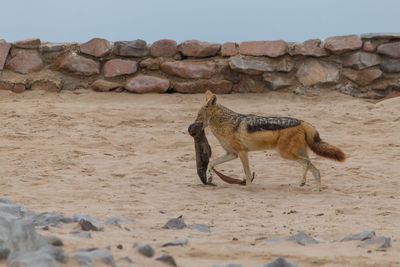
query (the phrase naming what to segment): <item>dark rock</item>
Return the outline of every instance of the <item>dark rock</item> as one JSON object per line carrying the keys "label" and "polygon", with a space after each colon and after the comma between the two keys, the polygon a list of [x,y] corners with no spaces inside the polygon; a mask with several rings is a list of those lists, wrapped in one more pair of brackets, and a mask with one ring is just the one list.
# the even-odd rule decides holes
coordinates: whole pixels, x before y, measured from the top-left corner
{"label": "dark rock", "polygon": [[287,240],[293,240],[297,242],[297,243],[301,245],[305,245],[309,244],[318,243],[315,239],[304,232],[302,231],[301,231],[296,234],[288,238]]}
{"label": "dark rock", "polygon": [[112,82],[101,79],[97,80],[91,84],[91,88],[95,91],[100,92],[106,92],[117,89],[122,87],[123,86],[118,83]]}
{"label": "dark rock", "polygon": [[271,72],[275,71],[275,67],[268,63],[264,61],[256,59],[247,58],[235,57],[231,57],[229,60],[229,65],[230,67],[233,71],[245,73],[249,75],[258,75],[263,73],[264,72]]}
{"label": "dark rock", "polygon": [[0,251],[0,260],[5,259],[9,256],[10,252],[11,252],[9,248],[1,248]]}
{"label": "dark rock", "polygon": [[216,43],[204,42],[203,42],[196,40],[187,40],[189,41],[184,41],[180,46],[181,51],[184,56],[197,57],[204,57],[215,56],[219,50],[220,49],[220,45]]}
{"label": "dark rock", "polygon": [[151,56],[156,57],[174,57],[176,53],[177,49],[177,45],[176,41],[172,40],[163,39],[157,41],[152,44],[150,48],[150,52]]}
{"label": "dark rock", "polygon": [[283,257],[278,257],[273,261],[268,263],[261,266],[259,267],[298,267],[298,265],[290,262],[288,261]]}
{"label": "dark rock", "polygon": [[34,51],[28,50],[21,50],[16,53],[16,54],[11,60],[7,62],[6,67],[11,70],[18,73],[25,74],[40,71],[44,66],[44,64],[40,56],[37,51],[33,50]]}
{"label": "dark rock", "polygon": [[125,41],[115,42],[114,45],[114,54],[121,56],[143,57],[148,55],[148,52],[147,43],[143,40],[138,39],[134,41]]}
{"label": "dark rock", "polygon": [[53,226],[59,227],[60,226],[64,223],[72,223],[74,219],[64,216],[63,214],[57,213],[51,213],[45,212],[35,216],[32,218],[34,225],[38,227]]}
{"label": "dark rock", "polygon": [[333,84],[338,82],[340,77],[340,73],[338,68],[334,65],[330,63],[325,62],[314,59],[307,59],[300,67],[296,74],[296,77],[302,85],[306,86],[310,86],[320,84]]}
{"label": "dark rock", "polygon": [[150,258],[154,256],[155,253],[153,248],[150,245],[142,243],[143,242],[135,242],[134,247],[135,248],[137,247],[139,253],[145,256]]}
{"label": "dark rock", "polygon": [[203,80],[189,81],[177,82],[173,82],[171,86],[176,92],[183,93],[205,93],[207,89],[208,90],[209,90],[216,94],[226,94],[231,93],[232,89],[232,82],[226,80],[222,80],[218,79],[219,80]]}
{"label": "dark rock", "polygon": [[189,228],[193,230],[196,230],[202,232],[211,232],[211,231],[208,225],[204,224],[195,224],[189,227]]}
{"label": "dark rock", "polygon": [[63,246],[63,242],[62,241],[59,237],[53,236],[47,236],[45,237],[48,243],[53,246]]}
{"label": "dark rock", "polygon": [[105,39],[98,38],[94,38],[89,41],[80,45],[80,52],[86,54],[91,55],[95,57],[103,57],[110,53],[112,49],[110,42]]}
{"label": "dark rock", "polygon": [[371,238],[375,237],[375,232],[373,231],[366,231],[356,234],[347,236],[344,238],[340,240],[340,242],[347,241],[359,240],[362,241],[369,239],[373,239]]}
{"label": "dark rock", "polygon": [[324,44],[324,48],[336,55],[339,55],[347,52],[352,50],[356,50],[362,47],[362,42],[360,38],[356,35],[348,35],[346,36],[340,36],[330,37],[326,39],[325,40]]}
{"label": "dark rock", "polygon": [[173,257],[169,255],[166,254],[162,254],[162,255],[155,258],[155,260],[160,261],[168,265],[175,267],[177,267],[177,265]]}
{"label": "dark rock", "polygon": [[288,49],[287,43],[285,41],[281,40],[276,40],[278,41],[251,41],[241,42],[239,45],[240,54],[244,55],[257,56],[279,57],[287,53]]}
{"label": "dark rock", "polygon": [[400,59],[384,59],[381,65],[381,70],[385,72],[391,73],[400,72]]}
{"label": "dark rock", "polygon": [[381,77],[382,73],[383,72],[378,69],[367,69],[363,70],[358,70],[360,71],[354,70],[347,70],[343,71],[343,75],[347,78],[361,86],[365,86],[370,84],[374,81],[380,77]]}
{"label": "dark rock", "polygon": [[179,61],[171,61],[169,62],[165,62],[160,65],[161,70],[167,74],[177,76],[183,78],[200,78],[209,79],[214,73],[216,64],[210,61],[206,62]]}
{"label": "dark rock", "polygon": [[343,61],[343,66],[346,67],[350,67],[355,69],[360,70],[371,67],[377,65],[381,64],[381,59],[379,55],[372,53],[363,52],[359,51],[351,54],[345,57]]}
{"label": "dark rock", "polygon": [[182,229],[186,227],[187,227],[182,216],[178,216],[180,217],[174,219],[170,219],[164,226],[161,227],[164,229]]}
{"label": "dark rock", "polygon": [[319,39],[309,39],[311,40],[307,40],[302,43],[295,43],[293,50],[289,52],[292,55],[297,55],[310,56],[319,57],[328,56],[329,54],[321,45],[322,41]]}
{"label": "dark rock", "polygon": [[41,42],[40,39],[36,38],[29,38],[31,39],[27,39],[19,41],[14,42],[13,45],[14,46],[18,48],[32,49],[36,49],[40,47]]}
{"label": "dark rock", "polygon": [[188,243],[188,239],[184,238],[180,238],[169,242],[163,243],[162,242],[161,247],[174,246],[182,246],[187,244]]}
{"label": "dark rock", "polygon": [[390,237],[380,236],[375,236],[377,237],[372,237],[372,239],[366,239],[363,243],[358,246],[360,247],[367,247],[374,246],[378,249],[391,247],[391,239]]}
{"label": "dark rock", "polygon": [[236,56],[238,53],[238,47],[237,43],[231,42],[227,42],[223,44],[222,43],[221,50],[221,56],[228,57],[232,56]]}
{"label": "dark rock", "polygon": [[169,80],[157,77],[145,75],[139,75],[134,77],[127,80],[125,85],[124,88],[129,91],[131,92],[140,93],[165,93],[168,89],[170,85],[170,84]]}
{"label": "dark rock", "polygon": [[70,232],[70,234],[76,237],[87,238],[91,238],[91,233],[89,232],[73,231],[74,232]]}
{"label": "dark rock", "polygon": [[104,64],[102,71],[105,77],[109,78],[111,77],[115,77],[123,75],[127,75],[135,73],[138,69],[137,62],[131,60],[115,59],[111,59]]}
{"label": "dark rock", "polygon": [[93,264],[96,260],[100,260],[105,264],[113,266],[117,266],[116,265],[113,257],[108,249],[90,249],[86,250],[83,250],[72,254],[72,257],[76,259],[81,265],[82,266],[86,267],[93,266]]}
{"label": "dark rock", "polygon": [[394,58],[400,58],[400,42],[389,42],[391,43],[386,43],[378,46],[377,51],[377,53],[381,54]]}
{"label": "dark rock", "polygon": [[96,231],[102,231],[103,229],[103,227],[101,221],[90,216],[86,215],[74,214],[73,219],[74,222],[78,222],[82,229],[82,230],[87,231],[91,230]]}
{"label": "dark rock", "polygon": [[9,53],[9,51],[12,45],[11,44],[6,42],[5,40],[1,39],[0,40],[0,71],[2,71],[4,67],[7,57]]}

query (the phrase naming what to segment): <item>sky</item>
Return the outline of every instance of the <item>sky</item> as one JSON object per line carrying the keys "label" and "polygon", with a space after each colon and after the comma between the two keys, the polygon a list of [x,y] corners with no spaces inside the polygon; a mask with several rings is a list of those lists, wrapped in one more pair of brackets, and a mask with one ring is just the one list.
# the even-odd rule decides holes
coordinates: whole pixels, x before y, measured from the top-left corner
{"label": "sky", "polygon": [[142,39],[149,43],[162,39],[171,39],[180,43],[186,40],[196,40],[222,43],[230,41],[235,42],[265,40],[280,40],[300,42],[313,38],[324,39],[331,36],[377,32],[400,32],[400,0],[196,0],[35,0],[0,0],[0,38],[10,42],[31,38],[39,38],[44,42],[85,42],[95,37],[104,38],[110,41],[118,41]]}

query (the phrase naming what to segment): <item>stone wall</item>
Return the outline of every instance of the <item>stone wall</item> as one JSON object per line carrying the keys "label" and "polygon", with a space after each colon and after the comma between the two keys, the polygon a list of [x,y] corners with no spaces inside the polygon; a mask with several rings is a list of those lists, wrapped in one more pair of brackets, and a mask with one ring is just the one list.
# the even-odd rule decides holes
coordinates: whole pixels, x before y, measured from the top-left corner
{"label": "stone wall", "polygon": [[289,43],[281,40],[275,41],[251,41],[238,43],[230,42],[221,44],[191,40],[178,44],[174,41],[163,39],[148,45],[144,40],[112,42],[103,39],[95,38],[85,43],[43,43],[38,39],[30,39],[9,43],[0,39],[0,89],[11,90],[18,93],[28,90],[41,90],[56,91],[90,87],[97,91],[125,90],[137,93],[158,92],[201,93],[208,89],[218,93],[267,92],[271,90],[293,91],[300,93],[310,90],[322,90],[332,88],[347,94],[361,97],[382,98],[393,90],[400,90],[400,33],[380,33],[331,37],[324,40],[314,39],[299,43]]}

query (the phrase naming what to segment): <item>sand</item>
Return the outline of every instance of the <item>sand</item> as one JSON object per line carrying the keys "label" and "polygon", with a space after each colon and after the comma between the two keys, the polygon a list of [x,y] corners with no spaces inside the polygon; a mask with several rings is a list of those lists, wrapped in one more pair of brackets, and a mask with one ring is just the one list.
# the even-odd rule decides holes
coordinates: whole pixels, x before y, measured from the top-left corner
{"label": "sand", "polygon": [[[318,96],[300,96],[288,93],[244,94],[222,95],[217,98],[220,103],[238,112],[265,115],[292,116],[312,123],[318,130],[324,140],[343,149],[349,158],[342,164],[311,154],[312,162],[321,170],[323,191],[319,193],[310,173],[305,187],[298,187],[302,168],[299,164],[280,158],[275,151],[256,152],[250,153],[251,168],[257,174],[254,183],[247,187],[225,184],[215,176],[216,187],[202,185],[196,173],[193,138],[187,134],[187,127],[194,119],[203,100],[204,95],[156,94],[142,95],[126,93],[96,93],[86,89],[72,92],[50,93],[39,91],[28,91],[22,94],[0,91],[0,196],[39,212],[60,212],[71,217],[76,213],[87,214],[102,220],[115,216],[133,218],[134,222],[121,223],[123,227],[108,226],[101,232],[92,232],[92,239],[72,237],[69,232],[80,229],[76,223],[51,228],[47,231],[38,231],[44,235],[56,235],[64,241],[64,249],[68,254],[85,248],[110,246],[117,263],[126,266],[166,266],[137,254],[132,243],[139,241],[150,244],[159,256],[163,253],[172,254],[179,266],[211,266],[215,264],[240,263],[244,266],[260,266],[281,255],[300,266],[400,266],[400,98],[394,98],[377,103],[328,91]],[[392,247],[381,251],[371,248],[359,248],[360,241],[342,242],[330,242],[366,230],[374,230],[376,234],[391,237]],[[199,223],[208,224],[212,232],[206,233],[190,229],[168,230],[160,229],[167,221],[181,215],[188,225]],[[328,242],[303,246],[291,241],[265,242],[264,238],[286,238],[299,231],[303,231]],[[238,159],[217,167],[223,173],[239,178],[245,177]],[[160,248],[159,244],[178,238],[189,238],[187,246]],[[206,133],[215,158],[224,152],[208,129]],[[117,260],[128,255],[134,263]]]}

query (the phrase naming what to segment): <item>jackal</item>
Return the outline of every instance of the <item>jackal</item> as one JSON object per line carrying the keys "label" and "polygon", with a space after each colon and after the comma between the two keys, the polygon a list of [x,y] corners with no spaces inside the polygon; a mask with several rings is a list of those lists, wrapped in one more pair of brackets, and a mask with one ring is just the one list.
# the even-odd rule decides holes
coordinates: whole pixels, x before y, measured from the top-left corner
{"label": "jackal", "polygon": [[322,191],[321,183],[320,172],[311,162],[308,156],[307,147],[320,156],[343,162],[346,157],[342,150],[321,140],[320,136],[316,129],[309,123],[294,118],[284,117],[265,117],[253,115],[245,115],[237,113],[217,103],[217,96],[208,90],[205,94],[205,102],[199,110],[196,122],[202,122],[204,128],[209,126],[212,132],[226,152],[225,155],[214,160],[209,165],[207,171],[207,183],[212,183],[212,175],[211,171],[215,166],[239,157],[242,163],[244,171],[246,177],[244,181],[246,185],[250,184],[254,178],[254,173],[251,174],[248,157],[248,152],[257,150],[276,149],[283,158],[297,161],[304,167],[304,171],[300,181],[300,186],[304,186],[306,182],[306,175],[309,169],[312,173],[316,181],[317,186],[317,190]]}

